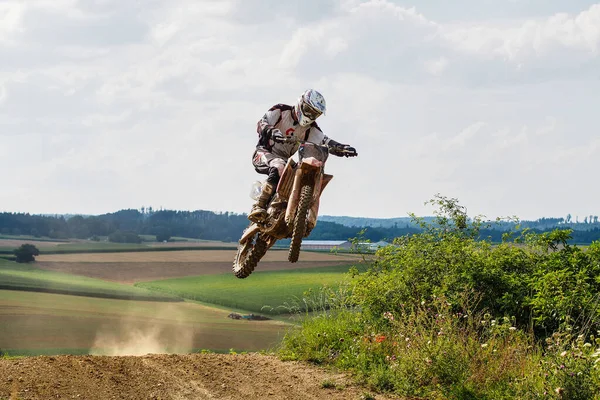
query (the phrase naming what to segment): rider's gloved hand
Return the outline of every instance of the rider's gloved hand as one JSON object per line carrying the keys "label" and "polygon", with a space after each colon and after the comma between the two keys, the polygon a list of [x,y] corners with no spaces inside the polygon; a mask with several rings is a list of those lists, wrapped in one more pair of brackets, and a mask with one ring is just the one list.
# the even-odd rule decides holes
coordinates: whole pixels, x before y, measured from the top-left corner
{"label": "rider's gloved hand", "polygon": [[273,142],[280,143],[284,143],[286,139],[285,135],[278,129],[275,128],[271,130],[270,135],[271,140],[273,140]]}
{"label": "rider's gloved hand", "polygon": [[358,155],[355,148],[351,147],[351,146],[335,142],[329,146],[329,153],[336,156],[341,157],[353,157]]}
{"label": "rider's gloved hand", "polygon": [[343,148],[343,156],[348,157],[354,157],[358,155],[358,154],[355,148],[348,145],[344,145]]}
{"label": "rider's gloved hand", "polygon": [[336,155],[334,156],[342,157],[343,155],[343,149],[344,145],[338,143],[334,143],[329,145],[329,154]]}

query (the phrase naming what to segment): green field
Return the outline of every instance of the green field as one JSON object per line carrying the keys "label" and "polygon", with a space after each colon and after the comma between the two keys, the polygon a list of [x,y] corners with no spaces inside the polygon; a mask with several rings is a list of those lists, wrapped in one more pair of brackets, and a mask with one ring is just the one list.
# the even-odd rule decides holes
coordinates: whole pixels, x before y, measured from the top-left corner
{"label": "green field", "polygon": [[192,302],[166,303],[162,302],[134,301],[69,296],[56,294],[0,290],[0,351],[10,355],[63,354],[140,354],[164,352],[187,352],[200,349],[209,349],[215,351],[224,351],[232,348],[242,350],[260,350],[276,345],[288,326],[278,321],[259,321],[233,320],[227,317],[230,311],[217,309]]}
{"label": "green field", "polygon": [[340,284],[344,279],[350,279],[347,273],[351,265],[344,266],[326,267],[267,272],[256,272],[243,280],[235,278],[232,274],[210,275],[163,280],[139,283],[136,286],[178,296],[183,298],[273,315],[289,313],[283,305],[299,299],[308,289],[317,290],[324,285],[334,287]]}
{"label": "green field", "polygon": [[154,240],[149,240],[138,244],[134,243],[115,243],[104,241],[79,240],[79,241],[58,240],[35,238],[28,236],[6,236],[0,236],[0,254],[8,254],[12,255],[14,250],[18,247],[17,242],[25,243],[30,243],[38,247],[41,254],[107,252],[150,251],[202,250],[214,250],[235,249],[237,244],[214,241],[193,239],[179,238],[175,241],[167,244],[158,243]]}
{"label": "green field", "polygon": [[[139,264],[141,277],[151,272],[150,265],[161,259],[166,270],[179,264],[186,265],[192,262],[209,266],[234,258],[226,251],[201,252],[207,257],[196,257],[197,252],[176,252],[182,248],[167,247],[162,249],[115,244],[82,242],[69,244],[52,244],[42,250],[86,253],[97,250],[100,261],[91,266],[102,271],[100,279],[41,269],[35,263],[21,264],[0,258],[0,353],[13,355],[72,354],[144,354],[148,352],[186,352],[204,349],[221,352],[231,349],[238,351],[255,351],[269,349],[276,345],[288,329],[295,329],[287,309],[279,307],[301,297],[309,289],[317,290],[323,285],[336,286],[347,277],[348,265],[332,267],[318,267],[320,262],[333,262],[305,256],[307,265],[315,268],[255,272],[245,280],[236,279],[232,273],[197,276],[147,282],[134,281],[136,285],[114,283],[130,264]],[[121,264],[117,259],[104,271],[101,261],[116,256],[103,253],[135,250],[134,256]],[[264,321],[234,320],[226,317],[231,313],[273,315],[276,320]],[[227,250],[223,247],[212,247],[209,242],[188,250]],[[65,272],[72,266],[69,260],[52,261],[58,265],[64,263]],[[280,254],[271,252],[269,263],[277,263]],[[283,260],[281,268],[290,268],[290,264]],[[82,259],[90,258],[89,254],[81,254]]]}
{"label": "green field", "polygon": [[95,297],[138,300],[167,301],[180,301],[177,297],[162,293],[151,292],[145,289],[91,278],[37,269],[30,264],[21,264],[2,259],[0,259],[0,289],[56,293]]}

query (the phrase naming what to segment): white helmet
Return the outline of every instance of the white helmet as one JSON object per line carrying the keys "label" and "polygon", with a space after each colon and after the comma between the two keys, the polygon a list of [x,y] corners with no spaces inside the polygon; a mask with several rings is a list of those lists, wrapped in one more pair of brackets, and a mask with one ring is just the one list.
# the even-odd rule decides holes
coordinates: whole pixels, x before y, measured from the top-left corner
{"label": "white helmet", "polygon": [[326,113],[326,103],[324,98],[320,93],[313,89],[309,89],[302,94],[294,107],[295,112],[300,126],[307,126],[311,124],[321,115]]}

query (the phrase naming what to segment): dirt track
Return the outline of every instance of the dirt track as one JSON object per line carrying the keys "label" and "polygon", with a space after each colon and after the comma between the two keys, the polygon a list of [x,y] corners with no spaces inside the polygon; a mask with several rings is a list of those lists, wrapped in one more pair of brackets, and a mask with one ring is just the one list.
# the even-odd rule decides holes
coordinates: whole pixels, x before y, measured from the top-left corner
{"label": "dirt track", "polygon": [[[351,385],[347,377],[304,364],[292,362],[283,362],[275,357],[255,354],[239,355],[194,354],[190,355],[150,355],[139,357],[77,356],[36,357],[0,360],[0,399],[103,399],[302,399],[359,399],[368,390]],[[335,388],[322,387],[329,383],[335,383]],[[377,399],[391,399],[392,397],[376,396]]]}

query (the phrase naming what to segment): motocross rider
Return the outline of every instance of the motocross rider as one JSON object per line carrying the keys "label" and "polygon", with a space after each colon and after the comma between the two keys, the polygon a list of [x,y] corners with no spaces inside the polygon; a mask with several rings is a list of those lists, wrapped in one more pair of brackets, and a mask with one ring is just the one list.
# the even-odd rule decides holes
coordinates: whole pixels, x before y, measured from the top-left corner
{"label": "motocross rider", "polygon": [[327,137],[321,130],[315,121],[320,116],[326,113],[326,103],[322,94],[310,88],[302,94],[294,105],[277,104],[269,109],[263,117],[257,122],[257,130],[259,138],[253,157],[253,166],[258,173],[268,175],[266,181],[263,185],[261,195],[253,206],[248,218],[251,222],[260,222],[265,220],[267,216],[266,209],[272,197],[288,159],[298,150],[299,146],[298,142],[285,142],[289,138],[295,138],[325,145],[329,148],[329,153],[336,156],[354,157],[358,155],[355,148],[348,145],[339,143]]}

